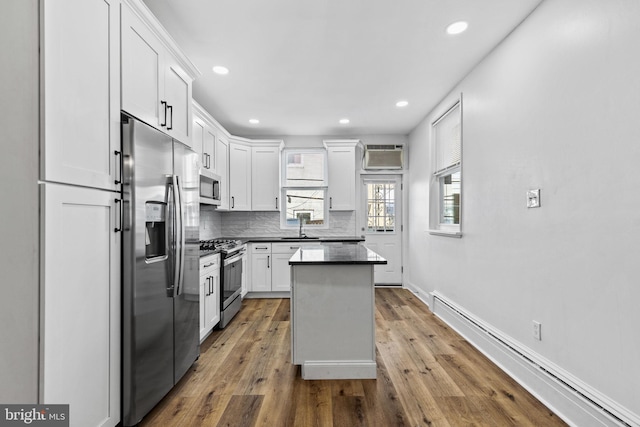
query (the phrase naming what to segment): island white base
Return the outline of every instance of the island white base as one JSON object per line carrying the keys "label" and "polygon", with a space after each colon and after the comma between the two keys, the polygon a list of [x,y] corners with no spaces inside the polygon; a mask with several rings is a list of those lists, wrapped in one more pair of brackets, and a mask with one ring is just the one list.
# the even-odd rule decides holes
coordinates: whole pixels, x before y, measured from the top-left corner
{"label": "island white base", "polygon": [[308,380],[331,379],[376,379],[377,366],[375,362],[367,361],[307,361],[301,365],[301,375],[303,379]]}
{"label": "island white base", "polygon": [[319,265],[292,265],[291,315],[292,335],[292,355],[293,363],[302,367],[302,378],[307,379],[376,379],[374,300],[373,264],[334,265]]}

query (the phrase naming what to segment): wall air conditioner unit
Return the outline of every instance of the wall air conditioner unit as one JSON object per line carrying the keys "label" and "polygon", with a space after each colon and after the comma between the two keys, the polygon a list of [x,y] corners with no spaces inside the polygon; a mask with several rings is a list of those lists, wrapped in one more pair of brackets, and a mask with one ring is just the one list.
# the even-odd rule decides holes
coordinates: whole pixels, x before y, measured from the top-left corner
{"label": "wall air conditioner unit", "polygon": [[403,169],[403,146],[391,144],[389,145],[381,145],[365,144],[364,165],[364,170],[372,170]]}

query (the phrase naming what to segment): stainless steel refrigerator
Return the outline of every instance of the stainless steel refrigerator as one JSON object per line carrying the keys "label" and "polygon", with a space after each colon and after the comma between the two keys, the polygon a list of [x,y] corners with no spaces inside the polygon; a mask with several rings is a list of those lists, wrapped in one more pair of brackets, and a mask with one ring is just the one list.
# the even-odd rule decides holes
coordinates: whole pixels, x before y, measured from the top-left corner
{"label": "stainless steel refrigerator", "polygon": [[198,155],[182,143],[123,113],[122,118],[122,203],[123,240],[122,345],[123,356],[122,363],[122,405],[124,426],[136,425],[171,389],[184,375],[199,355],[199,188]]}

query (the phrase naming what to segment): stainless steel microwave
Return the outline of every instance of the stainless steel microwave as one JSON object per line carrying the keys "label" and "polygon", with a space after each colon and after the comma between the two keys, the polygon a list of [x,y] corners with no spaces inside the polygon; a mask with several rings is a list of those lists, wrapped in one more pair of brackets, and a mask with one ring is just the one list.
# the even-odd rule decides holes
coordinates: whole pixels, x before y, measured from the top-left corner
{"label": "stainless steel microwave", "polygon": [[220,205],[221,201],[220,190],[220,176],[214,174],[207,170],[201,170],[200,175],[200,203],[215,205]]}

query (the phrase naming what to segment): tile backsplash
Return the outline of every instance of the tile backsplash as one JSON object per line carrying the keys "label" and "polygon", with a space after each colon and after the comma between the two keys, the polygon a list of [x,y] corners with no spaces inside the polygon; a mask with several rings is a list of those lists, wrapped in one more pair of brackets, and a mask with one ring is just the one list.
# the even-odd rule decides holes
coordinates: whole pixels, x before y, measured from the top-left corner
{"label": "tile backsplash", "polygon": [[[293,236],[297,234],[298,230],[288,229],[284,230],[280,228],[280,212],[218,212],[214,208],[202,205],[200,212],[200,240],[206,240],[221,237],[237,238],[250,237]],[[356,211],[336,212],[329,212],[329,225],[328,229],[304,228],[303,231],[310,236],[349,236],[360,235],[356,231]]]}

